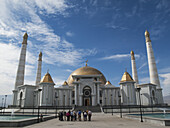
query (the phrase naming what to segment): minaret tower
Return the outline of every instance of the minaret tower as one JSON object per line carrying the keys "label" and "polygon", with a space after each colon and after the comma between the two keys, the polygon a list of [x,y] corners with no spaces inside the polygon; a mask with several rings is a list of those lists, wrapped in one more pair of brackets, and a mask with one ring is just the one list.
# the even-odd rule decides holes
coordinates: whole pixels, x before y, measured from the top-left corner
{"label": "minaret tower", "polygon": [[135,85],[138,84],[139,84],[137,72],[135,58],[134,53],[135,52],[131,51],[131,58],[132,72],[133,80],[136,82]]}
{"label": "minaret tower", "polygon": [[41,80],[41,76],[42,62],[42,52],[39,53],[38,65],[36,78],[36,82],[35,84],[37,87],[40,82]]}
{"label": "minaret tower", "polygon": [[17,89],[17,86],[25,84],[24,83],[24,79],[25,65],[26,55],[27,41],[28,36],[26,32],[23,37],[23,40],[21,50],[19,62],[17,73],[15,85],[15,89]]}
{"label": "minaret tower", "polygon": [[160,85],[159,77],[158,74],[156,65],[155,60],[155,59],[153,51],[151,42],[150,37],[150,35],[148,31],[146,29],[145,33],[146,45],[147,50],[148,62],[149,67],[150,81],[151,83],[157,85],[157,88],[161,88]]}

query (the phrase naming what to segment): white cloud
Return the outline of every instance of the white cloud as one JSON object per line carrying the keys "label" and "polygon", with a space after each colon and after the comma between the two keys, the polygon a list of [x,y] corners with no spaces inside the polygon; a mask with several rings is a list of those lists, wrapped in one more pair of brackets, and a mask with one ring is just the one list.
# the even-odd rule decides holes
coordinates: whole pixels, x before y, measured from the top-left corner
{"label": "white cloud", "polygon": [[150,78],[149,77],[145,77],[138,80],[141,81],[139,83],[141,84],[146,83],[150,83]]}
{"label": "white cloud", "polygon": [[65,0],[35,0],[36,5],[39,7],[40,11],[44,11],[49,14],[51,14],[55,13],[56,15],[57,12],[62,13],[66,13],[65,10],[69,7],[66,2]]}
{"label": "white cloud", "polygon": [[[101,58],[101,60],[118,60],[126,58],[130,58],[132,56],[129,54],[117,54],[115,55],[109,56]],[[141,55],[135,54],[135,58],[139,58],[140,56]]]}
{"label": "white cloud", "polygon": [[73,72],[73,71],[69,69],[64,70],[68,72],[71,73]]}
{"label": "white cloud", "polygon": [[143,63],[137,70],[139,70],[146,66],[147,64],[147,62]]}
{"label": "white cloud", "polygon": [[65,33],[67,34],[66,35],[70,37],[74,36],[74,33],[69,31]]}
{"label": "white cloud", "polygon": [[[0,54],[0,58],[1,62],[0,65],[0,79],[1,77],[0,85],[1,91],[0,89],[0,94],[10,94],[13,92],[11,91],[14,87],[15,80],[17,69],[18,64],[19,56],[21,49],[17,46],[12,44],[8,44],[2,43],[0,41],[0,49],[1,47]],[[36,63],[31,59],[27,59],[26,69],[25,73],[26,75],[24,76],[28,76],[33,74],[34,66],[31,65]],[[27,52],[27,58],[29,58],[33,57],[32,54],[32,53]]]}
{"label": "white cloud", "polygon": [[164,94],[163,92],[164,95],[169,95],[170,85],[170,73],[167,73],[163,74],[158,75],[162,78],[161,83],[162,88],[163,86],[163,90]]}
{"label": "white cloud", "polygon": [[[92,55],[96,53],[96,49],[76,49],[73,44],[64,39],[61,39],[60,36],[55,34],[53,29],[44,21],[40,18],[39,13],[45,16],[49,14],[61,15],[65,16],[68,15],[66,9],[72,7],[64,0],[56,0],[58,1],[50,0],[28,0],[24,1],[14,0],[2,0],[0,6],[0,42],[1,40],[0,46],[2,46],[1,50],[0,61],[1,59],[0,68],[4,67],[0,71],[0,75],[3,79],[0,84],[1,88],[0,94],[11,93],[11,91],[14,86],[20,51],[23,33],[27,31],[28,35],[28,41],[26,69],[25,73],[26,75],[25,79],[25,83],[34,84],[35,76],[36,72],[35,69],[37,60],[36,62],[37,51],[43,51],[43,62],[50,64],[61,64],[76,65],[80,63],[85,56]],[[30,42],[32,38],[34,42]]]}

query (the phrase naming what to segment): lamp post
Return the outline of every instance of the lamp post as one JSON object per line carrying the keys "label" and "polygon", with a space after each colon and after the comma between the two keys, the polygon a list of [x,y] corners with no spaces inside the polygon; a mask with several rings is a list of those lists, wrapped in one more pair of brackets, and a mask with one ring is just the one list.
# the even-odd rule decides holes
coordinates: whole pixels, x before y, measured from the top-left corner
{"label": "lamp post", "polygon": [[46,96],[46,115],[47,113],[47,106],[48,98]]}
{"label": "lamp post", "polygon": [[55,104],[56,108],[56,119],[57,117],[57,99],[58,97],[56,95],[55,99],[56,97],[56,106]]}
{"label": "lamp post", "polygon": [[34,107],[35,97],[35,95],[36,97],[35,92],[33,92],[33,113],[31,114],[34,114]]}
{"label": "lamp post", "polygon": [[128,102],[129,112],[130,114],[130,101],[128,96]]}
{"label": "lamp post", "polygon": [[121,95],[118,95],[119,99],[120,111],[120,118],[122,118],[122,112],[121,99]]}
{"label": "lamp post", "polygon": [[113,101],[112,95],[111,93],[111,103],[112,115],[113,117],[113,102],[112,99]]}
{"label": "lamp post", "polygon": [[39,100],[38,107],[38,121],[37,121],[39,124],[39,117],[40,105],[40,93],[42,90],[43,89],[38,89]]}
{"label": "lamp post", "polygon": [[7,95],[5,95],[4,107],[4,112],[5,114],[6,103]]}
{"label": "lamp post", "polygon": [[64,104],[63,102],[64,112],[65,110],[65,93],[64,95]]}
{"label": "lamp post", "polygon": [[106,102],[106,96],[105,98],[105,102],[106,114],[107,114]]}
{"label": "lamp post", "polygon": [[153,99],[154,98],[150,97],[151,101],[152,112],[153,114]]}
{"label": "lamp post", "polygon": [[[141,106],[143,106],[143,94],[141,94]],[[144,115],[144,108],[142,110]]]}
{"label": "lamp post", "polygon": [[137,90],[139,93],[139,97],[140,109],[141,121],[142,123],[143,121],[142,114],[141,105],[141,101],[140,92],[141,88],[139,87],[138,86]]}
{"label": "lamp post", "polygon": [[1,114],[3,109],[3,104],[4,98],[2,98],[2,102],[1,109]]}

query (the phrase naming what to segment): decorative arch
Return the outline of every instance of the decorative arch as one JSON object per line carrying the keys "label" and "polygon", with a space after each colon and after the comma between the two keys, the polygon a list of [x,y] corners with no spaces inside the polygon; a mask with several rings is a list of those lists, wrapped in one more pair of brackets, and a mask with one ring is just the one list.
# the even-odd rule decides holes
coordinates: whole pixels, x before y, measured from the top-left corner
{"label": "decorative arch", "polygon": [[92,90],[90,86],[86,85],[83,89],[83,106],[91,106],[92,104],[92,97],[91,96]]}

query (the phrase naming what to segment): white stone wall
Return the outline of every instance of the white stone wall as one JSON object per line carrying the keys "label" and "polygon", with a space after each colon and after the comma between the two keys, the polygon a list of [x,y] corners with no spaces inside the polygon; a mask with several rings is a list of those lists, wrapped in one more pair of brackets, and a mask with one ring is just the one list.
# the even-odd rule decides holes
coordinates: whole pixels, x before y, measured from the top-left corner
{"label": "white stone wall", "polygon": [[121,90],[121,101],[123,104],[124,105],[136,105],[136,92],[134,84],[134,82],[122,82],[121,84],[120,82]]}

